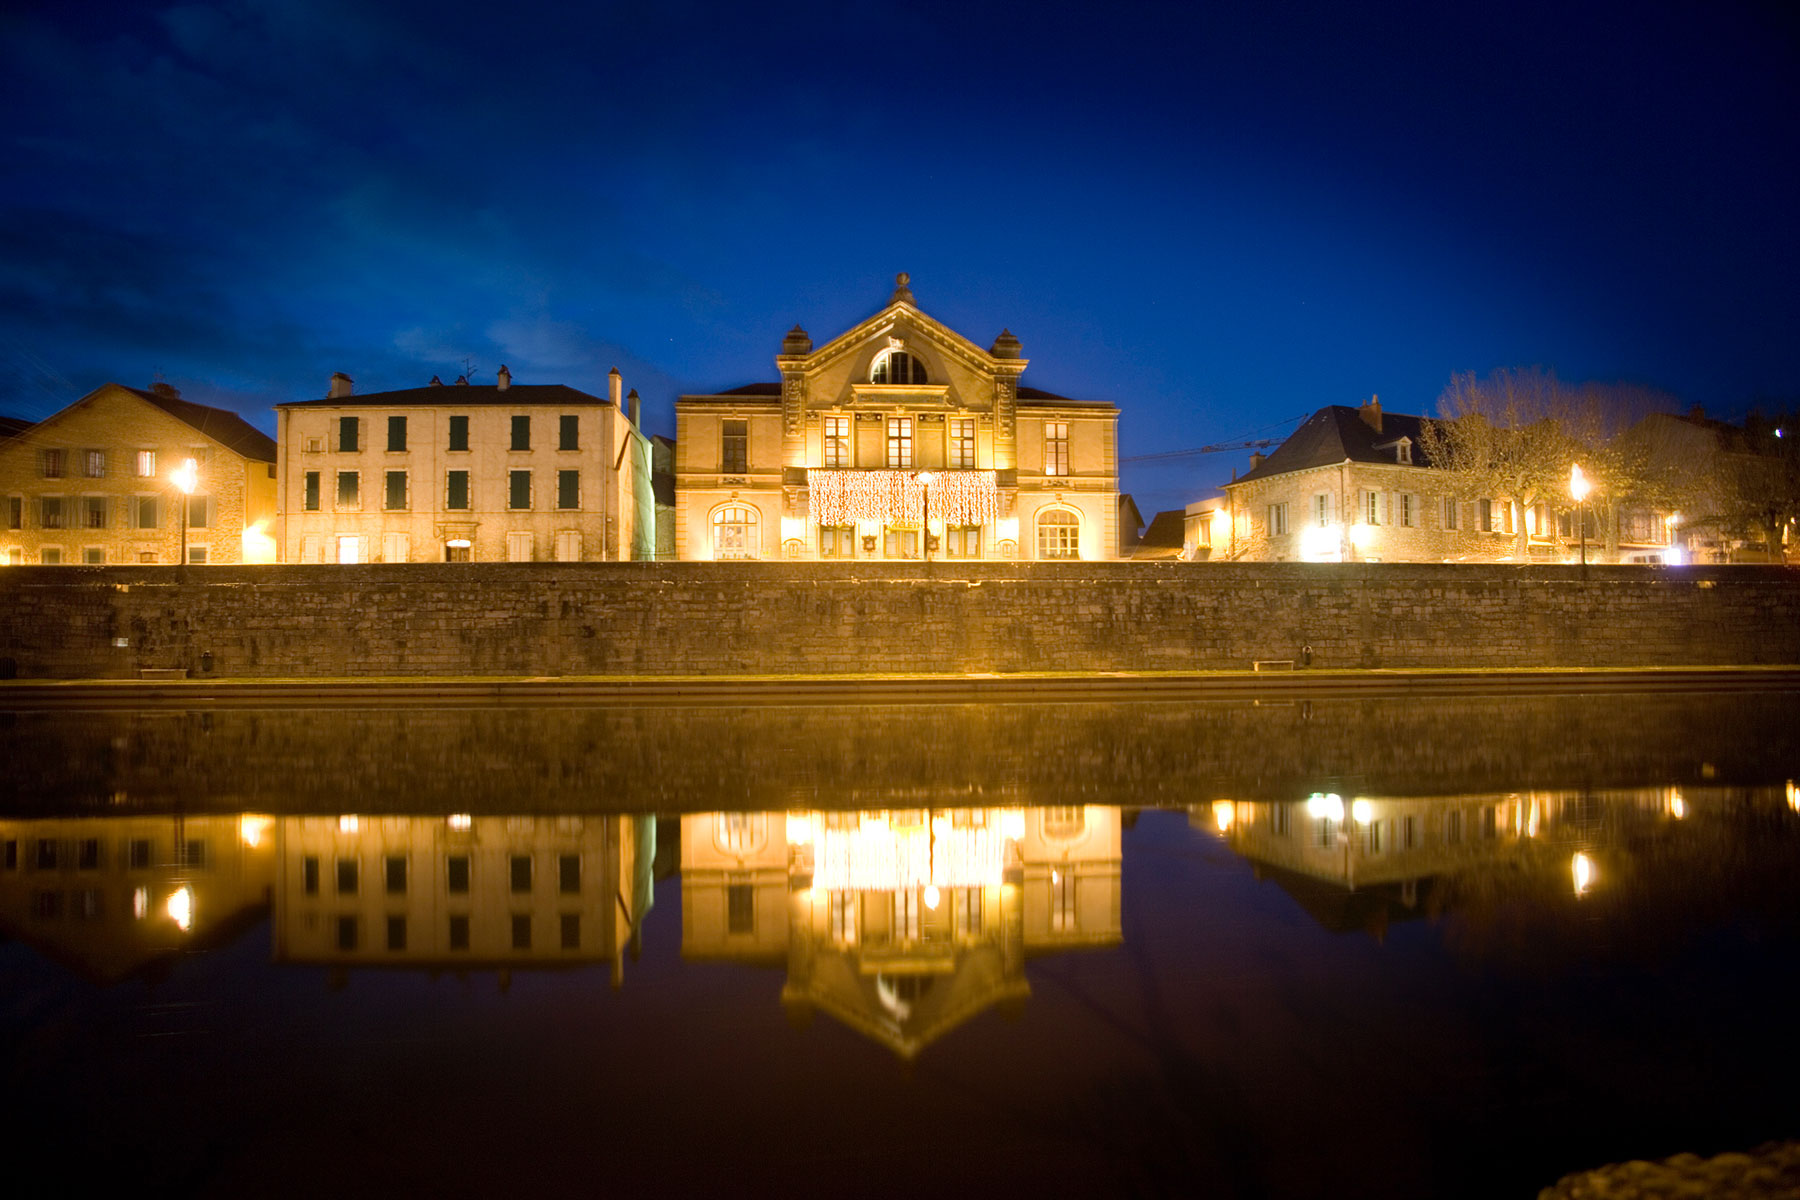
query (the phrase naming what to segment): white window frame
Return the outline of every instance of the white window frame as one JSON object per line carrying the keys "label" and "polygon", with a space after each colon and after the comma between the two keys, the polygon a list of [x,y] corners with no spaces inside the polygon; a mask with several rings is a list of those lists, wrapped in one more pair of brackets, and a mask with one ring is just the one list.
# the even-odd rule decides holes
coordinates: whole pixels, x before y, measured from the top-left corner
{"label": "white window frame", "polygon": [[1079,560],[1081,556],[1082,526],[1080,513],[1067,507],[1056,507],[1039,510],[1034,521],[1037,555],[1040,560],[1065,561]]}

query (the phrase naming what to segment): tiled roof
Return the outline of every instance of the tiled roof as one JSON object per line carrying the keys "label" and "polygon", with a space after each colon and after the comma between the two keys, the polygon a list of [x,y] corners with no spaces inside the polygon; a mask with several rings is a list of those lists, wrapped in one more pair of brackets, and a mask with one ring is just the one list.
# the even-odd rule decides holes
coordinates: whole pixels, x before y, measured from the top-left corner
{"label": "tiled roof", "polygon": [[1184,545],[1185,531],[1185,513],[1181,510],[1167,510],[1156,514],[1145,531],[1139,543],[1140,557],[1155,551],[1178,553]]}
{"label": "tiled roof", "polygon": [[0,416],[0,440],[16,436],[32,426],[33,422],[20,418]]}
{"label": "tiled roof", "polygon": [[1380,433],[1364,420],[1360,409],[1347,406],[1329,406],[1316,411],[1257,467],[1236,479],[1236,484],[1292,472],[1349,461],[1356,462],[1397,464],[1393,443],[1404,437],[1412,440],[1412,466],[1429,467],[1420,446],[1420,430],[1424,417],[1397,413],[1382,413]]}
{"label": "tiled roof", "polygon": [[237,413],[184,400],[173,394],[152,389],[124,388],[161,410],[189,425],[207,437],[249,460],[270,463],[276,462],[276,447],[273,439],[250,424]]}
{"label": "tiled roof", "polygon": [[438,407],[493,406],[577,406],[608,405],[609,401],[564,385],[528,385],[514,384],[503,390],[495,385],[452,384],[439,385],[279,404],[277,408],[321,407],[402,407],[416,405]]}

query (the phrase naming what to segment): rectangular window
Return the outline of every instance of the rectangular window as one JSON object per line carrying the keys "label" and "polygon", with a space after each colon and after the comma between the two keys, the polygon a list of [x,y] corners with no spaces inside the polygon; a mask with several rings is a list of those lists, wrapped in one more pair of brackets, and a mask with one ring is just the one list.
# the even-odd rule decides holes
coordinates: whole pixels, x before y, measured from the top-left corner
{"label": "rectangular window", "polygon": [[1288,504],[1284,502],[1277,504],[1268,505],[1268,520],[1267,527],[1269,536],[1282,536],[1288,534]]}
{"label": "rectangular window", "polygon": [[752,934],[755,928],[754,887],[746,884],[730,884],[727,889],[728,911],[728,932],[732,934]]}
{"label": "rectangular window", "polygon": [[509,474],[509,495],[508,508],[515,510],[529,510],[532,505],[531,470],[511,470]]}
{"label": "rectangular window", "polygon": [[724,419],[721,423],[721,473],[741,475],[747,472],[747,419]]}
{"label": "rectangular window", "polygon": [[127,851],[128,865],[131,870],[141,870],[148,869],[151,865],[152,851],[152,844],[150,839],[132,839],[128,844]]}
{"label": "rectangular window", "polygon": [[338,448],[340,452],[356,452],[359,448],[359,418],[352,416],[346,416],[338,418]]}
{"label": "rectangular window", "polygon": [[337,489],[336,508],[340,510],[353,511],[360,509],[360,494],[359,473],[355,471],[340,471],[337,475]]}
{"label": "rectangular window", "polygon": [[66,451],[61,449],[42,449],[40,453],[40,461],[41,473],[44,478],[62,478],[66,471]]}
{"label": "rectangular window", "polygon": [[321,437],[307,437],[303,439],[303,452],[309,454],[315,454],[323,452],[324,446],[324,439]]}
{"label": "rectangular window", "polygon": [[89,478],[104,478],[106,473],[105,464],[105,451],[98,449],[87,449],[83,453],[85,475]]}
{"label": "rectangular window", "polygon": [[949,423],[949,466],[954,469],[974,469],[976,462],[976,442],[975,431],[976,423],[974,418],[952,418]]}
{"label": "rectangular window", "polygon": [[470,891],[470,858],[465,855],[453,855],[446,858],[446,884],[448,893],[465,894]]}
{"label": "rectangular window", "polygon": [[336,862],[336,890],[339,895],[355,895],[359,890],[359,863],[357,859],[339,857]]}
{"label": "rectangular window", "polygon": [[580,508],[579,470],[558,470],[557,475],[557,508],[562,509],[576,509]]}
{"label": "rectangular window", "polygon": [[468,470],[451,470],[446,473],[446,495],[445,508],[453,510],[467,510],[470,506],[469,475]]}
{"label": "rectangular window", "polygon": [[136,476],[140,478],[155,478],[156,472],[157,454],[155,450],[139,450],[136,455]]}
{"label": "rectangular window", "polygon": [[19,496],[8,497],[7,510],[7,525],[10,530],[22,530],[23,523],[24,498]]}
{"label": "rectangular window", "polygon": [[1492,500],[1484,498],[1477,501],[1477,528],[1483,532],[1494,532]]}
{"label": "rectangular window", "polygon": [[1413,849],[1418,845],[1417,830],[1417,818],[1409,815],[1402,818],[1400,831],[1401,843],[1401,849]]}
{"label": "rectangular window", "polygon": [[81,870],[95,870],[100,866],[99,840],[94,838],[87,838],[80,841],[77,846],[77,868]]}
{"label": "rectangular window", "polygon": [[385,472],[385,487],[384,506],[388,511],[407,509],[407,472],[403,470],[390,470]]}
{"label": "rectangular window", "polygon": [[531,918],[529,914],[514,914],[511,919],[511,945],[514,950],[527,950],[531,948]]}
{"label": "rectangular window", "polygon": [[339,564],[348,565],[356,564],[363,561],[362,546],[362,540],[360,535],[339,535],[336,540],[337,556],[336,560]]}
{"label": "rectangular window", "polygon": [[563,562],[581,562],[581,533],[577,530],[561,530],[556,533],[555,549],[556,561]]}
{"label": "rectangular window", "polygon": [[45,547],[40,549],[40,565],[59,565],[62,561],[62,553],[60,548]]}
{"label": "rectangular window", "polygon": [[528,855],[512,855],[510,859],[510,888],[513,893],[529,893],[532,885],[532,858]]}
{"label": "rectangular window", "polygon": [[1065,476],[1069,474],[1069,445],[1068,426],[1066,422],[1046,422],[1044,429],[1045,451],[1045,474],[1052,476]]}
{"label": "rectangular window", "polygon": [[449,918],[448,927],[448,941],[450,950],[468,950],[470,945],[470,918],[466,915],[453,915]]}
{"label": "rectangular window", "polygon": [[820,526],[820,557],[825,558],[853,558],[855,554],[855,527],[847,525],[842,526]]}
{"label": "rectangular window", "polygon": [[305,511],[319,511],[321,504],[321,473],[317,471],[308,471],[304,473],[303,492],[303,507]]}
{"label": "rectangular window", "polygon": [[395,415],[387,417],[387,451],[392,452],[404,452],[407,448],[407,418],[403,415]]}
{"label": "rectangular window", "polygon": [[581,883],[581,860],[578,854],[559,855],[558,865],[559,869],[559,892],[566,894],[579,894]]}
{"label": "rectangular window", "polygon": [[338,916],[336,923],[337,935],[337,948],[341,951],[353,951],[357,949],[359,938],[358,918],[350,915]]}
{"label": "rectangular window", "polygon": [[558,447],[559,451],[574,451],[579,449],[578,437],[579,416],[575,414],[564,414],[559,417],[559,440]]}
{"label": "rectangular window", "polygon": [[910,469],[913,464],[913,423],[910,417],[889,417],[887,424],[887,451],[886,464],[889,469]]}
{"label": "rectangular window", "polygon": [[188,517],[188,524],[191,529],[204,529],[210,526],[211,503],[209,495],[195,494],[187,497]]}
{"label": "rectangular window", "polygon": [[1443,529],[1453,531],[1459,529],[1459,504],[1454,498],[1445,498],[1442,503],[1442,513]]}
{"label": "rectangular window", "polygon": [[1455,844],[1462,842],[1463,832],[1463,814],[1459,811],[1451,811],[1446,818],[1445,839],[1447,843]]}
{"label": "rectangular window", "polygon": [[151,530],[159,527],[159,498],[152,496],[144,497],[135,497],[135,528],[142,530]]}
{"label": "rectangular window", "polygon": [[528,531],[515,531],[507,533],[507,561],[516,562],[527,562],[534,561],[535,554],[534,535]]}
{"label": "rectangular window", "polygon": [[847,468],[851,466],[850,443],[850,418],[846,416],[825,416],[824,421],[824,467],[829,468]]}
{"label": "rectangular window", "polygon": [[576,913],[566,913],[560,915],[560,940],[561,948],[567,950],[578,949],[580,944],[580,915]]}
{"label": "rectangular window", "polygon": [[392,915],[386,918],[387,944],[387,950],[396,952],[405,950],[407,942],[407,925],[405,916]]}
{"label": "rectangular window", "polygon": [[40,527],[44,529],[60,529],[64,527],[64,502],[62,497],[40,497]]}
{"label": "rectangular window", "polygon": [[308,895],[318,895],[320,887],[320,859],[316,856],[305,856],[302,863],[302,880],[304,893]]}
{"label": "rectangular window", "polygon": [[208,548],[204,546],[189,546],[187,560],[188,564],[205,564],[208,560]]}
{"label": "rectangular window", "polygon": [[390,856],[385,859],[385,890],[388,895],[404,895],[407,890],[407,859],[403,856]]}
{"label": "rectangular window", "polygon": [[1331,516],[1331,506],[1329,494],[1319,494],[1314,497],[1315,520],[1316,527],[1324,528],[1330,524]]}
{"label": "rectangular window", "polygon": [[511,419],[511,435],[510,450],[522,452],[530,450],[530,429],[531,419],[529,415],[513,415]]}
{"label": "rectangular window", "polygon": [[83,563],[90,565],[102,565],[105,561],[105,549],[89,547],[83,550]]}
{"label": "rectangular window", "polygon": [[84,527],[90,529],[104,529],[107,524],[107,501],[105,497],[91,496],[83,499],[84,518],[83,523]]}
{"label": "rectangular window", "polygon": [[409,561],[409,534],[401,532],[388,532],[383,534],[382,560],[389,563]]}
{"label": "rectangular window", "polygon": [[455,452],[465,452],[469,450],[469,417],[465,415],[454,415],[449,417],[449,441],[448,450]]}
{"label": "rectangular window", "polygon": [[1400,525],[1407,527],[1415,526],[1416,521],[1416,497],[1410,494],[1404,494],[1399,495],[1400,509]]}
{"label": "rectangular window", "polygon": [[1379,502],[1380,494],[1374,491],[1365,491],[1364,495],[1363,516],[1365,523],[1372,525],[1380,524]]}

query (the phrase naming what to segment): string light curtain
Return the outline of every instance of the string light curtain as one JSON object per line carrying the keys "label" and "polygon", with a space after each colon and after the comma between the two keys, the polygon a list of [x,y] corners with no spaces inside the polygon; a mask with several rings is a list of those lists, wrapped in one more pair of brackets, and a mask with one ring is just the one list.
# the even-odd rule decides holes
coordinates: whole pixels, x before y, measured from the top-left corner
{"label": "string light curtain", "polygon": [[[839,526],[862,522],[885,525],[921,523],[927,487],[918,481],[913,471],[808,469],[810,519],[814,525]],[[994,471],[935,471],[929,486],[930,517],[954,525],[987,525],[1001,516]]]}

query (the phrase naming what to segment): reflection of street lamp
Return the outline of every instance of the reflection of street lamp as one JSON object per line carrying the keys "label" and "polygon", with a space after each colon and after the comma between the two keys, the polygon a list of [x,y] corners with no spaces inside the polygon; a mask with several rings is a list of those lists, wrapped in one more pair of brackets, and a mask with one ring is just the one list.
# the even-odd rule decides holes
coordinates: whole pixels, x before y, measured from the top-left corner
{"label": "reflection of street lamp", "polygon": [[1571,467],[1570,482],[1570,492],[1577,504],[1576,518],[1580,540],[1580,560],[1583,576],[1586,576],[1586,551],[1584,502],[1591,489],[1591,486],[1577,463]]}
{"label": "reflection of street lamp", "polygon": [[925,561],[929,562],[930,553],[929,506],[929,485],[935,477],[930,470],[921,470],[914,475],[915,480],[921,484],[924,490],[923,497],[923,514],[921,534],[923,552]]}
{"label": "reflection of street lamp", "polygon": [[171,471],[170,480],[183,495],[181,503],[181,534],[179,564],[185,567],[187,560],[187,537],[189,514],[189,501],[197,483],[197,463],[192,457],[184,460],[180,466]]}

